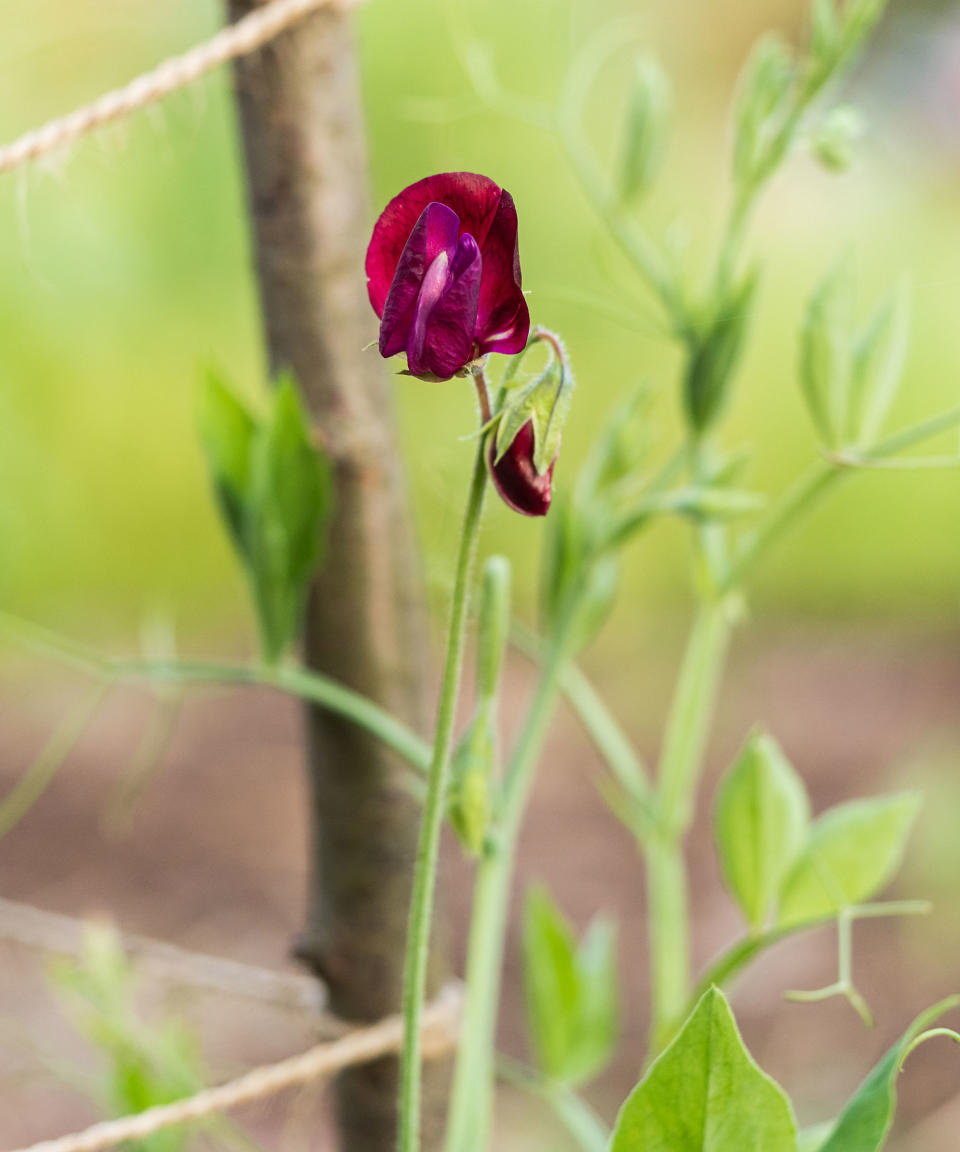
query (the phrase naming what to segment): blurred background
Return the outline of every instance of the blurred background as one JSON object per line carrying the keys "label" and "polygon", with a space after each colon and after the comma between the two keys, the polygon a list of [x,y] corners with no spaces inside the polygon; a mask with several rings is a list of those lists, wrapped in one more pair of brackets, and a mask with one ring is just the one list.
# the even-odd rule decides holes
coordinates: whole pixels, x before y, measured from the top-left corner
{"label": "blurred background", "polygon": [[[256,639],[244,587],[210,498],[194,426],[199,368],[215,363],[251,397],[263,388],[263,360],[229,80],[224,71],[63,155],[0,180],[0,606],[116,653],[170,640],[186,653],[246,655]],[[713,776],[724,768],[754,721],[769,725],[810,785],[817,806],[884,787],[922,786],[929,797],[900,890],[938,903],[932,918],[858,928],[858,972],[879,1024],[866,1034],[845,1005],[783,1006],[779,992],[832,980],[830,937],[787,944],[761,966],[736,1005],[755,1055],[801,1101],[802,1120],[826,1118],[918,1008],[960,987],[960,850],[954,820],[960,798],[960,472],[858,476],[809,519],[764,566],[733,660],[710,757]],[[756,35],[773,27],[795,41],[806,33],[804,0],[762,0],[723,8],[706,0],[532,0],[528,3],[370,0],[358,20],[375,208],[425,172],[465,168],[489,173],[516,197],[524,277],[534,317],[565,335],[579,382],[555,482],[568,483],[612,401],[642,379],[661,388],[662,436],[675,428],[675,355],[658,332],[652,303],[607,243],[554,138],[478,106],[453,45],[484,44],[504,85],[526,99],[552,101],[577,50],[597,26],[622,21],[624,45],[591,98],[586,120],[600,156],[613,154],[632,54],[656,50],[674,79],[675,126],[663,178],[643,216],[653,231],[687,235],[689,271],[700,274],[725,208],[728,107],[737,71]],[[0,844],[0,895],[72,914],[111,909],[128,929],[261,964],[282,965],[303,904],[305,861],[297,708],[283,701],[217,694],[188,703],[159,770],[122,826],[103,820],[125,765],[134,760],[152,705],[141,693],[119,693],[99,713],[50,792]],[[765,265],[758,321],[730,420],[728,440],[753,443],[752,485],[777,492],[809,462],[816,446],[796,385],[797,324],[811,288],[842,254],[853,255],[863,318],[901,276],[911,284],[913,333],[907,372],[891,427],[956,404],[960,362],[956,307],[960,298],[960,5],[942,0],[895,0],[871,52],[849,85],[869,127],[854,169],[838,177],[799,154],[765,197],[752,243]],[[0,138],[7,139],[81,103],[214,32],[223,15],[214,0],[37,0],[0,16]],[[548,877],[561,904],[579,924],[603,906],[623,920],[626,1015],[623,1058],[592,1094],[608,1116],[636,1078],[645,976],[640,920],[641,876],[628,835],[609,821],[591,783],[592,752],[571,717],[560,717],[523,850],[522,877]],[[680,528],[658,528],[633,549],[618,610],[585,662],[646,753],[654,754],[687,616],[686,535]],[[6,1146],[62,1132],[96,1115],[62,1068],[85,1058],[66,1033],[34,952],[0,943],[0,1137]],[[466,388],[397,378],[397,402],[432,603],[443,605],[470,458],[473,400]],[[0,780],[10,786],[81,691],[70,673],[2,645],[0,652]],[[301,1048],[308,1027],[291,1014],[243,1016],[232,1003],[187,1004],[214,1079]],[[902,1148],[955,1149],[960,1063],[951,1053],[921,1051],[910,1063],[899,1130]],[[692,836],[701,962],[736,933],[736,915],[719,887],[705,823]],[[540,529],[497,506],[487,514],[484,545],[514,559],[520,611],[532,617]],[[317,1147],[322,1094],[261,1109],[245,1119],[273,1147]],[[505,1091],[500,1117],[504,1149],[566,1147],[537,1107]],[[453,946],[461,954],[468,874],[450,851]],[[520,1012],[506,1012],[505,1046],[522,1052]],[[518,657],[512,669],[521,699],[531,673]],[[506,996],[517,997],[513,952]]]}

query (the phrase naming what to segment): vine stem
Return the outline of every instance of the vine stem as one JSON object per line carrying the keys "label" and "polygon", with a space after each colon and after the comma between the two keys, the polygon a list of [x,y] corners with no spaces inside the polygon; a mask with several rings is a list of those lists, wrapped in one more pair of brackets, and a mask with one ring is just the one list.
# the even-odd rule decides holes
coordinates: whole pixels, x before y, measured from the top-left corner
{"label": "vine stem", "polygon": [[[419,1152],[421,1099],[421,1023],[424,1005],[434,893],[452,747],[455,712],[461,676],[470,579],[486,485],[485,438],[481,437],[477,451],[457,559],[448,637],[431,762],[428,775],[414,875],[408,926],[403,996],[404,1035],[400,1082],[399,1152]],[[475,377],[479,394],[486,390],[481,375]]]}

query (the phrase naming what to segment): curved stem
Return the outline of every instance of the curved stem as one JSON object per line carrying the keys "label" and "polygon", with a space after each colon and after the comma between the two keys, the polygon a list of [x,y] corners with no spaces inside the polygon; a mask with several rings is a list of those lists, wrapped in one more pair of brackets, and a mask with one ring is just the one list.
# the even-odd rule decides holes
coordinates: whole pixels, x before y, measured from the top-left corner
{"label": "curved stem", "polygon": [[425,773],[429,770],[431,753],[429,745],[409,727],[368,698],[330,678],[298,666],[236,665],[209,663],[144,661],[140,662],[119,662],[114,666],[117,678],[122,681],[234,684],[268,687],[324,708],[368,731],[419,771]]}
{"label": "curved stem", "polygon": [[477,451],[457,560],[446,653],[433,748],[416,859],[408,929],[403,995],[404,1039],[401,1064],[399,1152],[418,1152],[420,1144],[421,1077],[421,1021],[425,996],[432,913],[440,839],[445,805],[456,707],[462,666],[469,583],[481,515],[486,481],[485,440],[481,437]]}
{"label": "curved stem", "polygon": [[[748,935],[730,945],[713,961],[698,981],[688,1001],[688,1008],[692,1008],[711,986],[723,986],[736,976],[761,952],[792,936],[826,926],[836,920],[835,912],[823,916],[771,928],[755,934]],[[852,920],[928,914],[932,908],[928,901],[905,900],[871,903],[853,906],[848,911]],[[682,1016],[674,1024],[682,1024]]]}
{"label": "curved stem", "polygon": [[430,766],[431,748],[415,732],[368,698],[328,677],[296,665],[231,664],[227,663],[171,660],[114,660],[29,622],[0,613],[0,629],[5,629],[35,651],[92,676],[110,686],[118,684],[210,684],[258,686],[267,687],[318,705],[370,732],[424,775]]}

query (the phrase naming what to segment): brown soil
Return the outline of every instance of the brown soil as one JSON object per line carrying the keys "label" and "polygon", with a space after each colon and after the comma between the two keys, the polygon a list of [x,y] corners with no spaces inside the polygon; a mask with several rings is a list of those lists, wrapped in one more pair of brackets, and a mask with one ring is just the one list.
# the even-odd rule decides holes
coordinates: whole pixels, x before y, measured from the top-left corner
{"label": "brown soil", "polygon": [[[724,695],[709,758],[711,779],[728,763],[750,725],[759,721],[774,731],[809,784],[816,808],[872,790],[921,784],[929,797],[899,893],[938,900],[931,919],[865,923],[857,928],[855,975],[877,1014],[877,1028],[867,1033],[843,1002],[804,1006],[783,1003],[784,989],[830,983],[835,962],[830,932],[780,945],[735,991],[736,1010],[747,1040],[761,1064],[791,1088],[805,1123],[829,1117],[892,1038],[923,1006],[960,987],[960,840],[954,833],[960,788],[949,768],[960,747],[960,645],[939,639],[829,632],[806,628],[741,638]],[[103,708],[47,794],[0,844],[0,895],[77,916],[109,910],[128,931],[261,965],[293,968],[286,953],[297,928],[305,892],[304,803],[297,705],[265,692],[212,693],[190,698],[160,772],[150,779],[126,836],[104,837],[101,820],[119,771],[129,761],[150,710],[144,694],[123,690]],[[597,758],[574,718],[562,712],[554,727],[521,848],[519,887],[544,879],[579,926],[601,907],[615,913],[621,922],[624,1031],[619,1060],[590,1093],[608,1118],[632,1085],[642,1053],[646,975],[642,875],[631,838],[610,816],[596,792]],[[91,1058],[52,1003],[36,953],[0,944],[0,1146],[10,1147],[61,1134],[98,1118],[82,1094],[62,1080],[59,1069],[89,1075]],[[212,1080],[300,1050],[311,1041],[310,1023],[291,1014],[210,994],[181,995],[173,1002],[201,1034]],[[932,1152],[956,1152],[960,1109],[960,1058],[933,1043],[915,1055],[903,1080],[898,1146]],[[77,681],[41,679],[9,669],[0,701],[0,783],[8,788],[43,743],[57,717],[77,698]],[[736,913],[718,883],[705,802],[690,840],[698,966],[740,931]],[[321,1091],[310,1091],[251,1111],[240,1117],[270,1149],[326,1148]],[[632,657],[629,687],[609,672],[607,684],[643,751],[652,758],[657,715],[673,662]],[[508,1152],[566,1148],[563,1138],[535,1106],[502,1093],[496,1146]],[[457,954],[462,959],[469,895],[469,868],[447,844],[447,902]],[[507,958],[502,1044],[520,1055],[524,1046],[515,937]],[[515,704],[530,690],[531,669],[517,659],[507,699]]]}

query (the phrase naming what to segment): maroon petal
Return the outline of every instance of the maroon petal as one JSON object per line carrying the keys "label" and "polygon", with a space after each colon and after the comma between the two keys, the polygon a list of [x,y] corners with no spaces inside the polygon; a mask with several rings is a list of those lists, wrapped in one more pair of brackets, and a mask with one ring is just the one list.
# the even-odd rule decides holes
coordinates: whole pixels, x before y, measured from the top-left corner
{"label": "maroon petal", "polygon": [[474,356],[474,337],[482,270],[480,251],[472,236],[464,235],[460,239],[453,262],[448,265],[446,254],[442,252],[429,268],[418,298],[407,348],[408,370],[415,375],[428,375],[441,379],[447,379],[458,373]]}
{"label": "maroon petal", "polygon": [[533,463],[534,439],[533,423],[529,420],[521,429],[499,462],[495,463],[497,451],[495,438],[492,442],[488,459],[493,483],[502,499],[514,510],[527,516],[544,516],[550,507],[554,460],[544,474],[538,473]]}
{"label": "maroon petal", "polygon": [[503,191],[486,237],[480,243],[483,260],[483,271],[477,321],[477,338],[481,355],[488,352],[515,353],[523,350],[528,340],[530,322],[528,306],[522,292],[518,244],[518,223],[515,205],[510,193]]}
{"label": "maroon petal", "polygon": [[425,208],[432,202],[442,203],[450,207],[460,219],[460,234],[470,233],[482,248],[500,205],[501,189],[495,182],[482,175],[464,172],[438,174],[421,180],[405,189],[389,202],[375,225],[366,258],[366,270],[370,300],[376,315],[381,316],[403,251],[411,232]]}
{"label": "maroon petal", "polygon": [[[456,256],[459,225],[458,218],[453,210],[440,203],[430,203],[422,212],[413,227],[403,249],[383,308],[380,328],[379,347],[382,356],[389,357],[406,349],[422,284],[432,268],[436,268],[442,256],[445,272]],[[439,291],[447,287],[445,279]]]}

